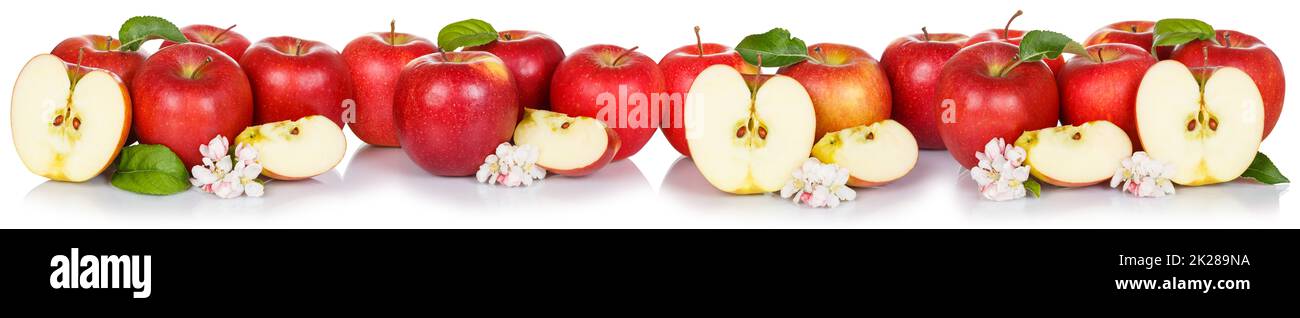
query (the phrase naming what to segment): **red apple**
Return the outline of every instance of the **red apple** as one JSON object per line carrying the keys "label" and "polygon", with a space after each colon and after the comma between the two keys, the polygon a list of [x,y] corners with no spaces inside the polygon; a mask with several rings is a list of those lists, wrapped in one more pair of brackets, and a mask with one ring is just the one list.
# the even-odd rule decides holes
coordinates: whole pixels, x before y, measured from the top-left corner
{"label": "red apple", "polygon": [[1061,106],[1061,121],[1066,125],[1080,126],[1091,121],[1106,120],[1121,128],[1128,135],[1135,149],[1141,150],[1135,115],[1136,99],[1139,86],[1148,69],[1158,61],[1145,48],[1125,43],[1105,43],[1087,46],[1088,56],[1079,55],[1070,59],[1057,75],[1057,81]]}
{"label": "red apple", "polygon": [[922,28],[923,33],[898,38],[888,46],[882,55],[881,64],[888,76],[893,100],[892,118],[904,126],[914,135],[920,148],[927,149],[944,149],[943,141],[938,132],[937,114],[939,103],[936,93],[939,77],[944,64],[962,48],[968,37],[962,34],[950,33],[929,34]]}
{"label": "red apple", "polygon": [[162,49],[147,60],[138,73],[138,80],[132,83],[131,94],[133,102],[133,130],[142,144],[160,144],[169,148],[179,156],[187,167],[201,164],[202,156],[198,150],[199,146],[207,143],[217,135],[221,135],[232,140],[245,128],[252,123],[253,111],[253,99],[250,85],[243,71],[232,58],[211,47],[195,43],[184,43]]}
{"label": "red apple", "polygon": [[557,68],[553,77],[550,95],[552,110],[572,116],[584,116],[600,119],[616,131],[623,145],[613,159],[618,161],[636,154],[653,137],[659,122],[659,111],[665,90],[664,77],[654,60],[634,50],[611,45],[593,45],[581,49],[566,58]]}
{"label": "red apple", "polygon": [[[237,60],[241,58],[250,45],[250,41],[239,33],[232,31],[236,26],[235,24],[223,29],[215,26],[209,25],[196,24],[187,26],[181,29],[182,33],[189,41],[207,45],[216,48],[231,57]],[[163,48],[177,44],[170,41],[164,41],[160,47]]]}
{"label": "red apple", "polygon": [[289,120],[295,120],[312,115],[321,115],[330,119],[343,128],[345,124],[342,119],[344,101],[353,98],[352,86],[347,65],[340,53],[325,43],[284,36],[263,39],[252,46],[244,54],[239,63],[247,74],[253,89],[255,101],[254,124],[260,124]]}
{"label": "red apple", "polygon": [[712,65],[721,64],[731,66],[743,74],[752,74],[758,72],[756,67],[745,62],[738,52],[725,45],[714,43],[702,43],[699,34],[699,27],[695,27],[697,43],[680,47],[668,53],[659,61],[658,65],[664,76],[666,92],[671,96],[679,96],[679,100],[670,98],[666,111],[662,114],[660,128],[671,145],[684,156],[690,157],[690,151],[686,141],[684,118],[684,106],[687,95],[696,77],[705,69]]}
{"label": "red apple", "polygon": [[356,104],[356,121],[348,125],[355,135],[364,142],[372,145],[394,147],[399,146],[393,115],[393,99],[398,79],[404,66],[414,59],[437,51],[437,47],[427,39],[405,33],[398,33],[390,29],[390,32],[378,32],[366,34],[351,41],[344,49],[342,54],[350,72]]}
{"label": "red apple", "polygon": [[497,40],[485,45],[465,48],[466,51],[484,51],[492,53],[504,61],[516,83],[521,107],[540,109],[549,109],[549,94],[552,76],[556,68],[565,57],[565,53],[559,44],[548,36],[542,33],[532,31],[510,30],[500,32]]}
{"label": "red apple", "polygon": [[[1084,44],[1086,46],[1105,43],[1126,43],[1136,45],[1150,52],[1154,41],[1154,31],[1155,22],[1149,21],[1124,21],[1107,25],[1099,29],[1087,38]],[[1157,57],[1161,60],[1168,59],[1173,51],[1173,47],[1163,46],[1156,49]]]}
{"label": "red apple", "polygon": [[413,60],[403,68],[398,81],[393,103],[396,128],[400,146],[415,163],[432,174],[442,176],[473,176],[486,156],[493,153],[498,145],[511,139],[522,110],[518,105],[517,91],[505,63],[491,53],[470,51],[429,54]]}
{"label": "red apple", "polygon": [[892,99],[887,75],[874,57],[861,48],[840,44],[822,43],[808,46],[808,54],[813,58],[780,69],[778,73],[795,79],[806,88],[814,104],[817,120],[816,139],[820,139],[824,134],[862,125],[868,125],[891,117]]}
{"label": "red apple", "polygon": [[940,77],[938,89],[939,109],[939,132],[949,152],[964,168],[971,168],[977,164],[976,152],[983,151],[985,145],[994,138],[1002,138],[1009,143],[1014,142],[1023,132],[1056,126],[1059,115],[1059,102],[1055,80],[1052,72],[1043,61],[1026,62],[1015,66],[1018,47],[1010,43],[993,41],[974,45],[961,50],[945,64]]}
{"label": "red apple", "polygon": [[[1021,30],[1016,30],[1010,29],[1011,23],[1018,17],[1024,13],[1021,11],[1017,11],[1002,29],[989,29],[979,33],[972,35],[965,45],[967,47],[980,43],[991,41],[1001,41],[1010,43],[1018,46],[1023,36],[1028,32]],[[1064,66],[1065,62],[1064,56],[1059,56],[1055,59],[1043,59],[1053,72],[1057,72]]]}
{"label": "red apple", "polygon": [[52,50],[51,54],[55,55],[69,63],[75,64],[79,63],[85,67],[105,69],[119,76],[128,87],[139,69],[144,63],[149,55],[143,51],[120,51],[120,41],[109,36],[99,35],[85,35],[78,37],[73,37],[63,40]]}
{"label": "red apple", "polygon": [[1216,30],[1218,44],[1208,41],[1194,41],[1177,47],[1170,58],[1177,60],[1190,67],[1232,67],[1242,70],[1253,79],[1263,98],[1265,122],[1263,137],[1267,137],[1277,123],[1282,110],[1286,86],[1284,74],[1280,60],[1268,46],[1254,36],[1231,30]]}

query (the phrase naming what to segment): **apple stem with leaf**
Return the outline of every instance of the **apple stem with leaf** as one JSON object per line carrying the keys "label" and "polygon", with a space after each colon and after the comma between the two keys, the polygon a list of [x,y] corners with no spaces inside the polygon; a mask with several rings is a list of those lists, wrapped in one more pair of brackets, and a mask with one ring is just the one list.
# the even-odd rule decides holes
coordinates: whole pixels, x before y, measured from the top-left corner
{"label": "apple stem with leaf", "polygon": [[998,72],[998,76],[1003,77],[1010,73],[1013,69],[1026,62],[1035,62],[1047,59],[1054,59],[1060,57],[1064,53],[1068,53],[1076,55],[1089,55],[1086,49],[1079,43],[1060,33],[1042,30],[1036,30],[1026,33],[1023,37],[1019,46],[1019,52],[1015,58],[1015,62]]}
{"label": "apple stem with leaf", "polygon": [[1004,27],[1003,33],[1002,35],[1002,39],[1005,40],[1010,38],[1009,33],[1010,35],[1010,26],[1014,20],[1018,18],[1019,16],[1023,15],[1023,10],[1017,10],[1013,15],[1007,22]]}
{"label": "apple stem with leaf", "polygon": [[695,26],[694,29],[695,36],[697,40],[697,48],[698,52],[697,52],[699,57],[704,57],[704,48],[702,43],[702,39],[700,33],[701,29],[700,26]]}

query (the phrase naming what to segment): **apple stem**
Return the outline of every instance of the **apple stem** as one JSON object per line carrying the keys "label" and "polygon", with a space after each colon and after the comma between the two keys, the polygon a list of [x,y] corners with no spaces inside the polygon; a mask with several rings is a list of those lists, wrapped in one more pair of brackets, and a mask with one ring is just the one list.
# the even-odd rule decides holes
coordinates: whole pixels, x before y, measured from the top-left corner
{"label": "apple stem", "polygon": [[825,63],[826,61],[826,57],[820,46],[816,47],[814,47],[813,50],[817,57],[816,57],[820,63]]}
{"label": "apple stem", "polygon": [[202,69],[213,61],[212,57],[210,56],[209,56],[205,58],[204,62],[197,67],[191,72],[189,76],[191,80],[197,79],[198,75]]}
{"label": "apple stem", "polygon": [[103,50],[108,51],[112,51],[112,43],[114,39],[113,39],[112,35],[106,35],[106,39]]}
{"label": "apple stem", "polygon": [[1023,10],[1017,10],[1013,16],[1009,19],[1004,28],[1003,33],[1002,39],[1004,39],[1004,40],[1009,38],[1009,34],[1010,26],[1014,20],[1023,14]]}
{"label": "apple stem", "polygon": [[1224,41],[1223,46],[1226,47],[1230,48],[1232,46],[1231,43],[1231,32],[1224,31]]}
{"label": "apple stem", "polygon": [[512,35],[509,33],[505,32],[501,32],[500,35],[500,37],[504,40],[508,41],[513,39]]}
{"label": "apple stem", "polygon": [[924,41],[929,42],[931,41],[930,37],[928,33],[927,27],[924,27],[924,26],[920,29],[922,30],[923,38]]}
{"label": "apple stem", "polygon": [[1100,64],[1104,64],[1106,62],[1103,55],[1102,54],[1102,49],[1103,48],[1099,47],[1095,50],[1096,57],[1097,55],[1097,60]]}
{"label": "apple stem", "polygon": [[230,31],[238,25],[236,24],[232,25],[216,35],[211,41],[215,44],[219,42],[220,42],[221,38]]}
{"label": "apple stem", "polygon": [[694,29],[695,36],[697,40],[697,48],[698,52],[697,52],[699,57],[703,57],[704,55],[704,49],[702,43],[702,39],[700,34],[700,30],[701,30],[700,26],[695,26]]}
{"label": "apple stem", "polygon": [[619,55],[613,60],[611,64],[615,66],[619,65],[619,64],[623,58],[630,54],[639,48],[639,46],[635,46],[625,51]]}
{"label": "apple stem", "polygon": [[1009,66],[1010,67],[1004,68],[1000,73],[999,71],[998,77],[1004,77],[1012,70],[1023,63],[1024,60],[1020,59],[1016,56],[1015,60],[1016,61]]}
{"label": "apple stem", "polygon": [[1136,25],[1130,25],[1130,31],[1133,33],[1137,33],[1138,31],[1138,26]]}
{"label": "apple stem", "polygon": [[396,41],[395,42],[396,37],[395,28],[395,19],[391,19],[393,20],[390,20],[390,31],[388,41],[387,41],[390,46],[394,46]]}
{"label": "apple stem", "polygon": [[295,39],[295,56],[301,56],[302,51],[303,43],[301,39]]}

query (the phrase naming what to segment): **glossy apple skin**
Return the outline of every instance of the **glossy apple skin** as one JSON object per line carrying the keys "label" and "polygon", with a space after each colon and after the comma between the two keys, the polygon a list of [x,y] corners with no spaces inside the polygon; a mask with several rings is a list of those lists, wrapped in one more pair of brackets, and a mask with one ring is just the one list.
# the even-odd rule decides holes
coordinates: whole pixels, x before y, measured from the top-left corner
{"label": "glossy apple skin", "polygon": [[[1084,46],[1089,47],[1097,44],[1110,43],[1125,43],[1134,45],[1144,49],[1149,53],[1154,41],[1154,37],[1153,33],[1155,22],[1149,21],[1123,21],[1104,26],[1096,31],[1088,37],[1084,43]],[[1163,46],[1156,49],[1157,56],[1159,60],[1164,60],[1170,57],[1174,48],[1169,46]]]}
{"label": "glossy apple skin", "polygon": [[147,53],[142,50],[133,52],[119,51],[121,43],[118,39],[111,39],[107,36],[101,35],[86,35],[64,39],[50,53],[75,66],[78,62],[78,55],[81,54],[81,66],[107,70],[117,75],[129,87],[138,71],[148,57]]}
{"label": "glossy apple skin", "polygon": [[[971,36],[965,46],[968,47],[980,43],[992,41],[1004,41],[1018,46],[1026,31],[1020,30],[989,29]],[[1054,73],[1058,71],[1065,65],[1065,59],[1063,56],[1055,59],[1045,59],[1044,61]]]}
{"label": "glossy apple skin", "polygon": [[[1267,138],[1277,123],[1282,110],[1286,87],[1284,74],[1280,59],[1270,48],[1256,37],[1233,30],[1216,30],[1218,40],[1221,46],[1209,41],[1194,41],[1177,47],[1170,58],[1191,67],[1232,67],[1240,69],[1253,79],[1263,98],[1265,114],[1265,124],[1263,137]],[[1208,51],[1208,61],[1205,57],[1203,49]]]}
{"label": "glossy apple skin", "polygon": [[664,76],[666,92],[671,95],[679,96],[681,100],[670,100],[669,105],[660,105],[662,110],[660,128],[668,141],[683,156],[690,157],[690,151],[686,139],[684,120],[684,110],[685,100],[695,79],[702,71],[710,66],[720,64],[731,66],[744,75],[757,73],[757,68],[745,62],[743,58],[737,52],[725,45],[714,43],[702,43],[683,46],[669,52],[659,61],[658,65]]}
{"label": "glossy apple skin", "polygon": [[874,57],[864,50],[853,46],[831,43],[820,43],[808,47],[808,53],[812,59],[781,68],[778,73],[795,79],[806,88],[813,102],[817,120],[817,127],[814,141],[829,133],[856,126],[869,124],[890,118],[892,110],[892,97],[887,75]]}
{"label": "glossy apple skin", "polygon": [[915,34],[899,38],[889,44],[882,55],[880,63],[888,77],[891,89],[893,109],[891,113],[892,119],[906,127],[916,138],[921,149],[945,149],[943,141],[938,132],[937,114],[939,103],[936,90],[943,65],[960,50],[968,39],[965,35],[953,33]]}
{"label": "glossy apple skin", "polygon": [[1061,103],[1061,122],[1066,125],[1081,125],[1090,121],[1105,120],[1111,122],[1127,133],[1137,151],[1141,150],[1135,112],[1137,91],[1146,71],[1158,61],[1146,50],[1135,45],[1124,43],[1105,43],[1088,46],[1089,56],[1076,56],[1070,59],[1057,75],[1057,81]]}
{"label": "glossy apple skin", "polygon": [[[550,96],[552,110],[571,116],[585,116],[602,120],[618,134],[622,144],[613,161],[623,160],[639,152],[653,136],[660,120],[653,100],[665,92],[664,77],[654,60],[641,53],[616,46],[599,44],[581,48],[565,59],[557,68],[552,81]],[[603,94],[609,94],[616,100],[602,103],[597,98]],[[617,65],[611,64],[618,56],[627,53]],[[612,107],[606,115],[600,111],[607,104]],[[627,111],[618,111],[618,104],[625,104]],[[645,96],[644,101],[631,97],[635,95]]]}
{"label": "glossy apple skin", "polygon": [[[138,73],[138,81],[133,82],[131,89],[133,104],[133,129],[142,144],[161,144],[175,152],[188,167],[201,164],[202,156],[198,150],[200,145],[206,144],[218,134],[231,140],[252,123],[253,111],[253,99],[250,84],[241,68],[233,59],[211,47],[195,43],[186,43],[172,46],[161,50],[149,58]],[[197,68],[209,57],[213,60],[193,75],[186,75],[187,71]]]}
{"label": "glossy apple skin", "polygon": [[497,41],[481,46],[465,48],[464,50],[483,51],[492,53],[504,61],[516,83],[521,107],[546,110],[550,109],[549,96],[552,77],[556,67],[565,59],[565,54],[561,46],[547,35],[539,32],[519,30],[500,31]]}
{"label": "glossy apple skin", "polygon": [[356,121],[347,125],[359,139],[371,145],[391,147],[399,146],[393,115],[393,100],[398,79],[405,65],[418,57],[436,52],[437,48],[432,42],[424,38],[405,33],[375,32],[358,37],[347,44],[342,53],[343,58],[348,66],[356,104]]}
{"label": "glossy apple skin", "polygon": [[[287,120],[295,120],[312,115],[326,116],[341,127],[345,127],[342,117],[344,101],[353,98],[352,86],[347,65],[340,53],[324,43],[285,36],[266,38],[256,43],[246,51],[240,62],[252,85],[255,101],[254,125]],[[303,50],[297,51],[296,46],[300,40]]]}
{"label": "glossy apple skin", "polygon": [[944,65],[939,82],[938,95],[940,100],[952,100],[952,122],[943,121],[945,109],[941,105],[939,131],[947,149],[962,166],[969,169],[979,163],[974,153],[982,151],[985,145],[994,138],[1002,138],[1009,143],[1014,142],[1023,132],[1056,126],[1059,115],[1059,101],[1054,75],[1044,62],[1023,63],[1001,77],[997,76],[1001,69],[1011,65],[1019,51],[1016,45],[995,41],[973,45],[961,50]]}
{"label": "glossy apple skin", "polygon": [[[226,31],[226,29],[210,25],[197,24],[187,26],[181,29],[182,33],[189,41],[207,45],[215,48],[226,54],[236,60],[240,59],[250,45],[250,41],[246,38],[233,30]],[[164,41],[161,46],[162,49],[177,43],[169,41]]]}
{"label": "glossy apple skin", "polygon": [[546,168],[547,171],[558,175],[570,177],[579,177],[589,175],[599,170],[612,162],[615,155],[621,147],[621,142],[617,134],[612,128],[606,127],[607,138],[606,151],[596,161],[589,165],[581,168],[567,170]]}
{"label": "glossy apple skin", "polygon": [[400,75],[395,91],[393,108],[399,144],[412,160],[426,171],[439,176],[465,176],[474,175],[486,156],[493,153],[499,144],[510,141],[522,110],[518,105],[517,91],[509,72],[503,61],[488,52],[466,51],[429,54],[415,59],[405,66]]}

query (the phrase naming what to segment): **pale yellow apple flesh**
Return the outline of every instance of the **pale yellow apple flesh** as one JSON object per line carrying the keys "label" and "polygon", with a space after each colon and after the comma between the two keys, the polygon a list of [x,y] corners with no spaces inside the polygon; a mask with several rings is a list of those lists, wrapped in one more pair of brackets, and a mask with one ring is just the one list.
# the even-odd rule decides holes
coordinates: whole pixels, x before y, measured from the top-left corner
{"label": "pale yellow apple flesh", "polygon": [[334,168],[344,157],[346,150],[346,142],[342,129],[331,120],[323,116],[313,115],[296,120],[275,122],[246,128],[236,139],[235,144],[247,144],[258,150],[258,160],[263,168],[263,174],[276,180],[297,180],[309,178],[325,173]]}
{"label": "pale yellow apple flesh", "polygon": [[1079,187],[1092,185],[1109,180],[1121,165],[1122,161],[1132,155],[1133,147],[1130,139],[1122,129],[1108,121],[1094,121],[1075,126],[1069,125],[1024,132],[1014,144],[1026,150],[1026,162],[1029,166],[1034,177],[1047,183],[1064,187]]}
{"label": "pale yellow apple flesh", "polygon": [[919,157],[919,148],[914,136],[902,125],[892,120],[884,120],[873,124],[854,127],[826,134],[813,148],[812,155],[824,163],[833,163],[848,170],[850,177],[848,185],[858,187],[870,187],[883,185],[903,177],[913,169]]}
{"label": "pale yellow apple flesh", "polygon": [[21,160],[31,172],[52,180],[82,182],[97,176],[112,163],[127,137],[131,118],[131,102],[126,88],[118,77],[107,71],[93,69],[83,74],[54,55],[43,54],[32,58],[20,73],[14,87],[11,103],[11,125],[15,147]]}
{"label": "pale yellow apple flesh", "polygon": [[537,164],[547,170],[557,174],[573,176],[588,174],[611,162],[621,145],[616,134],[601,121],[590,117],[571,117],[562,113],[525,108],[524,117],[517,126],[513,136],[516,146],[531,145],[537,147],[539,153]]}
{"label": "pale yellow apple flesh", "polygon": [[789,77],[777,75],[767,79],[753,94],[746,79],[731,66],[715,65],[703,71],[695,80],[686,99],[685,115],[686,137],[695,164],[701,173],[713,186],[722,191],[735,194],[755,194],[779,191],[809,156],[813,142],[816,125],[815,112],[809,95],[801,84]]}
{"label": "pale yellow apple flesh", "polygon": [[1248,168],[1258,152],[1264,124],[1263,105],[1260,92],[1250,77],[1239,69],[1226,67],[1213,70],[1201,83],[1190,69],[1176,61],[1168,60],[1157,63],[1148,70],[1141,83],[1137,95],[1136,114],[1139,137],[1145,150],[1153,159],[1174,165],[1176,171],[1172,180],[1176,184],[1191,186],[1213,184],[1234,180]]}

